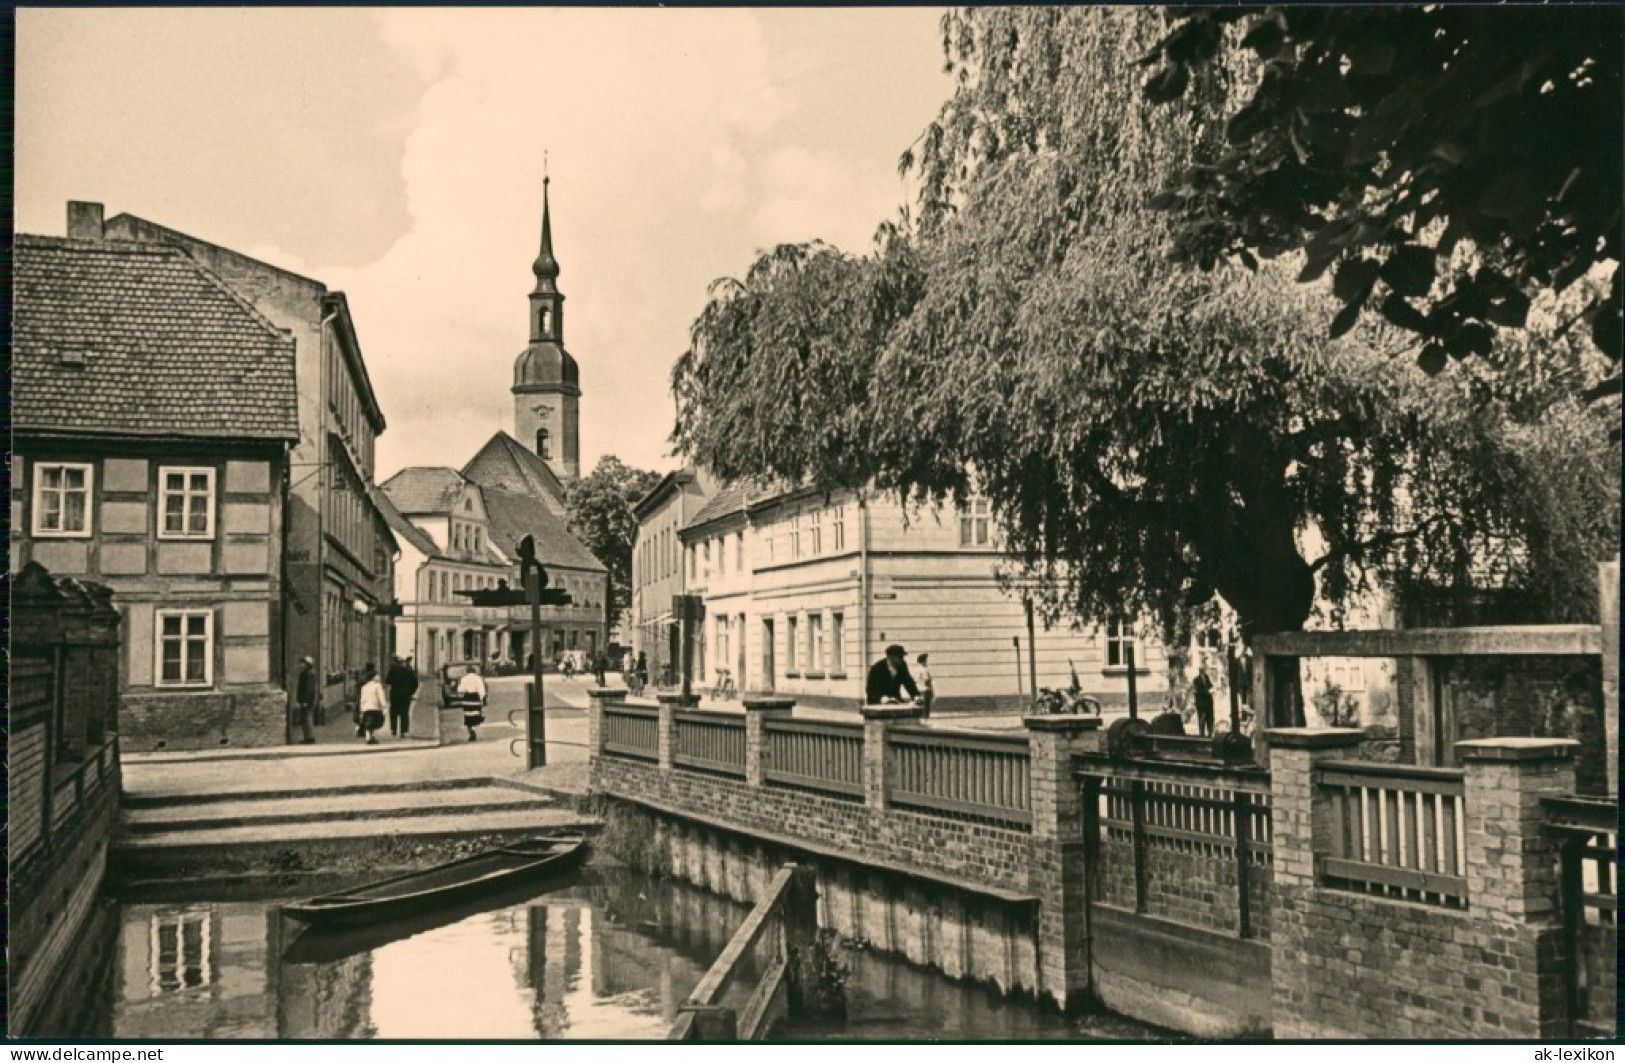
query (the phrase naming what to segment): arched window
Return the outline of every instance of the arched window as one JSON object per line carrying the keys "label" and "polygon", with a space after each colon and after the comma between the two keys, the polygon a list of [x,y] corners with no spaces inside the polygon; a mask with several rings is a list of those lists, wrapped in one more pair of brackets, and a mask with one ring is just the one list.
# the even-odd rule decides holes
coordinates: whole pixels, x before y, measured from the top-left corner
{"label": "arched window", "polygon": [[536,434],[536,454],[545,460],[551,458],[550,432],[544,428],[538,430]]}

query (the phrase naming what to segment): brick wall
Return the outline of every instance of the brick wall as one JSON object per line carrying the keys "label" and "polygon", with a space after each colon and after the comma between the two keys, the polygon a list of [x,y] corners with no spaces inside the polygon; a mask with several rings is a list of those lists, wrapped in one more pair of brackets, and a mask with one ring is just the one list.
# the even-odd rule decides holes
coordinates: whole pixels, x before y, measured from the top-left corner
{"label": "brick wall", "polygon": [[[1195,844],[1182,850],[1149,843],[1146,848],[1146,915],[1219,932],[1235,932],[1237,925],[1237,864],[1231,851],[1202,852]],[[1133,846],[1126,833],[1113,832],[1102,840],[1097,876],[1100,901],[1133,912],[1136,904]],[[1251,937],[1268,939],[1272,906],[1270,867],[1253,864],[1248,878]]]}
{"label": "brick wall", "polygon": [[121,742],[126,751],[139,752],[161,749],[188,750],[276,745],[284,741],[287,695],[276,687],[243,691],[157,694],[127,693],[123,705]]}

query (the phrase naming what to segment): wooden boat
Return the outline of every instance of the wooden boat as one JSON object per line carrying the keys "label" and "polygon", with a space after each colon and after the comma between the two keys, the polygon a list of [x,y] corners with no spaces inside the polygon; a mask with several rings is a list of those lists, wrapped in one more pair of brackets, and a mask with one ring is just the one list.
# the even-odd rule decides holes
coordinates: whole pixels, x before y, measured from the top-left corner
{"label": "wooden boat", "polygon": [[585,855],[585,836],[573,833],[526,839],[421,871],[412,872],[364,886],[326,894],[283,907],[282,912],[296,920],[317,926],[361,926],[407,917],[475,897],[546,878],[574,866]]}
{"label": "wooden boat", "polygon": [[325,964],[338,961],[358,953],[374,951],[390,944],[440,929],[486,912],[543,901],[551,895],[580,888],[588,872],[579,866],[561,870],[539,881],[515,884],[412,914],[359,925],[309,925],[298,931],[284,949],[280,961],[285,965]]}

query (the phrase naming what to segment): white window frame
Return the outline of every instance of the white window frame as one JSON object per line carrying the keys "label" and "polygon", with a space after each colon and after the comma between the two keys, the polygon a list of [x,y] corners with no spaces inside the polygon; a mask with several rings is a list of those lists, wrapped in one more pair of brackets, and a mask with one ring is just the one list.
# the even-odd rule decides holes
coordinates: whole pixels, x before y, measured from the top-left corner
{"label": "white window frame", "polygon": [[[215,626],[214,610],[208,607],[183,609],[160,609],[155,611],[154,632],[154,683],[155,687],[201,689],[214,687]],[[187,660],[186,651],[187,638],[185,628],[185,619],[201,616],[205,619],[204,636],[204,677],[201,682],[184,680]],[[166,680],[164,676],[164,621],[172,616],[182,619],[180,671],[182,678],[174,681]]]}
{"label": "white window frame", "polygon": [[791,613],[787,617],[787,665],[786,669],[787,673],[799,675],[801,670],[800,666],[799,643],[800,632],[799,615]]}
{"label": "white window frame", "polygon": [[1136,671],[1144,670],[1145,664],[1142,655],[1142,647],[1138,632],[1138,626],[1135,621],[1124,619],[1108,621],[1104,630],[1106,649],[1106,668],[1127,670],[1128,664],[1128,656],[1123,647],[1132,645],[1134,653],[1134,666]]}
{"label": "white window frame", "polygon": [[843,674],[846,670],[846,664],[844,644],[844,612],[838,611],[832,613],[830,640],[831,672],[835,674]]}
{"label": "white window frame", "polygon": [[[92,463],[76,462],[34,462],[32,470],[31,515],[32,534],[36,537],[63,538],[88,538],[92,536],[94,525],[94,490],[95,468]],[[85,477],[84,486],[85,504],[84,513],[84,527],[80,529],[47,528],[42,525],[41,520],[44,510],[42,503],[43,475],[47,470],[77,470],[83,472]],[[67,488],[62,488],[63,496],[67,496]],[[66,506],[60,511],[65,514]]]}
{"label": "white window frame", "polygon": [[845,550],[844,505],[834,507],[832,520],[833,538],[833,550],[838,553]]}
{"label": "white window frame", "polygon": [[823,614],[815,612],[808,615],[808,659],[813,671],[827,671],[827,646],[824,635]]}
{"label": "white window frame", "polygon": [[959,520],[959,543],[962,548],[985,548],[991,546],[990,519],[990,507],[987,499],[975,498],[970,500],[961,512]]}
{"label": "white window frame", "polygon": [[[158,470],[158,538],[168,540],[211,540],[215,537],[217,501],[217,477],[215,468],[204,466],[160,466]],[[172,531],[165,527],[168,513],[167,500],[173,493],[166,484],[168,475],[181,474],[188,482],[195,473],[207,476],[206,517],[205,530],[201,532],[190,532],[183,529],[190,524],[188,519],[191,515],[190,502],[195,496],[189,487],[183,487],[180,493],[183,499],[182,517],[183,531]]]}

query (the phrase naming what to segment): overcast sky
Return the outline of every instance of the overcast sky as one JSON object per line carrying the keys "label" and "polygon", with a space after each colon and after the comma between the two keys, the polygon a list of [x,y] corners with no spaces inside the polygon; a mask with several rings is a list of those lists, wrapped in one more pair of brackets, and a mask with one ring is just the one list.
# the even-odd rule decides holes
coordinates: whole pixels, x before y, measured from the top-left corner
{"label": "overcast sky", "polygon": [[222,9],[22,10],[17,13],[16,148],[17,229],[61,235],[68,199],[93,200],[300,272],[347,293],[388,428],[378,445],[379,481],[407,464],[461,465],[497,427],[511,431],[511,365],[526,343],[530,269],[539,238],[543,154],[546,150],[568,347],[582,365],[582,471],[610,453],[641,467],[671,469],[669,370],[714,278],[741,275],[762,248],[817,237],[860,251],[906,195],[895,165],[947,96],[936,9],[711,10]]}

